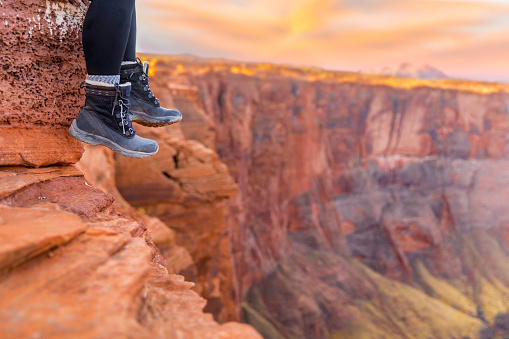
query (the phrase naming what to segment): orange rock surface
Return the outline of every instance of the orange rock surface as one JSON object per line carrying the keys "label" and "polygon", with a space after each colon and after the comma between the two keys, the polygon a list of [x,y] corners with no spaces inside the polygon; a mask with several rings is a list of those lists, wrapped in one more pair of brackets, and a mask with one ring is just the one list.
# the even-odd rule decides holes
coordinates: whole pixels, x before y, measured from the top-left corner
{"label": "orange rock surface", "polygon": [[0,166],[20,165],[34,167],[46,166],[54,164],[69,164],[77,162],[84,150],[81,144],[69,136],[67,129],[83,104],[85,98],[79,91],[79,85],[85,77],[85,66],[81,43],[81,27],[87,8],[85,0],[69,1],[53,1],[29,0],[21,2],[13,0],[4,0],[0,5],[2,20],[0,27],[0,45],[2,45],[0,76]]}
{"label": "orange rock surface", "polygon": [[[139,134],[158,140],[161,150],[156,157],[140,160],[121,158],[102,148],[89,147],[78,169],[71,165],[80,158],[83,148],[65,132],[82,103],[77,84],[85,77],[79,34],[87,1],[0,1],[4,24],[0,26],[3,66],[0,70],[0,322],[1,338],[262,338],[251,326],[232,323],[220,325],[213,320],[243,319],[268,338],[314,338],[475,337],[483,327],[499,332],[499,323],[509,309],[508,213],[505,202],[509,189],[507,85],[448,80],[435,82],[261,64],[251,64],[182,57],[160,58],[154,62],[151,83],[164,106],[177,106],[185,113],[182,128],[149,129],[137,127]],[[196,285],[167,271],[195,279]]]}
{"label": "orange rock surface", "polygon": [[[208,302],[192,290],[194,285],[180,276],[168,273],[167,265],[173,274],[193,264],[188,251],[176,245],[174,232],[160,220],[137,211],[122,198],[115,186],[115,166],[112,152],[92,147],[79,166],[86,174],[72,165],[82,157],[83,145],[68,135],[67,128],[77,114],[84,98],[79,89],[85,70],[80,41],[81,25],[89,1],[21,1],[2,0],[0,4],[2,23],[0,27],[0,44],[4,47],[0,56],[3,66],[0,70],[0,338],[7,338],[262,338],[251,326],[234,323],[217,324],[212,315],[202,312]],[[210,150],[201,150],[198,159],[205,162],[212,158],[212,166],[226,168]],[[222,194],[230,194],[226,188]]]}
{"label": "orange rock surface", "polygon": [[8,166],[20,166],[38,167],[56,164],[65,165],[76,163],[81,157],[83,152],[83,147],[81,143],[70,136],[66,128],[13,128],[0,125],[0,164]]}
{"label": "orange rock surface", "polygon": [[185,247],[190,256],[181,248],[169,248],[162,251],[170,262],[178,258],[177,272],[196,284],[195,290],[208,300],[206,311],[213,313],[218,320],[225,321],[237,318],[234,298],[232,261],[230,255],[229,233],[226,224],[227,200],[237,192],[237,187],[224,164],[220,161],[216,153],[197,142],[182,140],[172,135],[171,128],[163,129],[151,129],[138,127],[136,132],[145,137],[155,139],[159,142],[160,149],[157,155],[143,161],[117,156],[115,158],[116,183],[119,191],[132,205],[150,215],[158,217],[174,231],[176,244]]}
{"label": "orange rock surface", "polygon": [[184,282],[182,277],[169,274],[165,267],[160,265],[157,251],[152,244],[150,236],[143,225],[116,212],[113,197],[93,187],[85,181],[81,173],[73,167],[53,167],[41,169],[2,168],[0,172],[2,197],[0,203],[0,335],[4,338],[38,337],[51,338],[221,338],[261,338],[250,326],[233,323],[220,325],[202,310],[207,302],[191,290],[193,283]]}

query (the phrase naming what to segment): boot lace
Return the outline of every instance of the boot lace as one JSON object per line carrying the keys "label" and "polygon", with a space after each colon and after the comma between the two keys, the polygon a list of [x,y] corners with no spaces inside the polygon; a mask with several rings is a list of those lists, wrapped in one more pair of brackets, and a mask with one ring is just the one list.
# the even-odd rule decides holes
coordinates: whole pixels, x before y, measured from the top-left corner
{"label": "boot lace", "polygon": [[143,91],[147,92],[147,94],[148,98],[152,100],[155,105],[159,105],[159,101],[155,96],[151,90],[150,88],[149,81],[149,74],[148,76],[149,70],[149,66],[147,65],[146,71],[144,65],[142,64],[141,59],[137,58],[137,62],[142,66],[142,73],[138,78],[141,82],[143,86]]}
{"label": "boot lace", "polygon": [[[129,98],[123,95],[121,90],[118,84],[115,85],[117,92],[115,98],[115,103],[112,110],[112,114],[119,120],[118,125],[122,127],[122,131],[125,136],[129,137],[136,133],[133,127],[128,113],[130,108]],[[116,113],[115,110],[118,106],[120,108]]]}

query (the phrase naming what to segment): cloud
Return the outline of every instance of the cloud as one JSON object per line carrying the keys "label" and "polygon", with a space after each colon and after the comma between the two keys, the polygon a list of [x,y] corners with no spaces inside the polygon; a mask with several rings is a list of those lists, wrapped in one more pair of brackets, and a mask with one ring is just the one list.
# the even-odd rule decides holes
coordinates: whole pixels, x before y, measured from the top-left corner
{"label": "cloud", "polygon": [[251,61],[267,61],[305,65],[313,65],[336,69],[376,69],[405,62],[433,65],[450,74],[461,77],[509,78],[509,66],[507,71],[501,68],[509,65],[503,59],[502,52],[506,52],[509,41],[509,1],[411,0],[221,0],[214,1],[206,0],[184,1],[180,0],[137,0],[137,6],[140,31],[139,38],[139,50],[149,52],[186,53]]}

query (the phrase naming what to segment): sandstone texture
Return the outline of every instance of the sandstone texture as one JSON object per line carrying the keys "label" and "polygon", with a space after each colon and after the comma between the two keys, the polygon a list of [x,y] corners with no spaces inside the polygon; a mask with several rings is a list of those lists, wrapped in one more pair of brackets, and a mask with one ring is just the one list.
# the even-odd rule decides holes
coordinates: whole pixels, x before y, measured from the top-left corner
{"label": "sandstone texture", "polygon": [[[203,312],[208,302],[193,291],[194,284],[175,274],[194,264],[188,251],[176,244],[176,234],[161,220],[142,213],[129,205],[115,187],[115,161],[112,152],[98,147],[88,147],[87,155],[76,167],[71,165],[80,159],[84,150],[82,144],[70,137],[66,129],[78,113],[82,98],[78,84],[84,79],[85,71],[80,41],[80,28],[88,5],[87,1],[1,0],[0,41],[2,66],[0,70],[0,338],[258,338],[262,338],[251,326],[234,323],[217,324],[212,315]],[[199,161],[211,161],[210,167],[227,171],[214,153],[194,141]],[[223,199],[237,189],[231,178],[225,175],[231,187],[218,195]],[[218,300],[221,292],[214,291]]]}
{"label": "sandstone texture", "polygon": [[43,169],[2,168],[0,171],[3,195],[0,204],[0,293],[0,337],[5,338],[238,338],[261,338],[250,326],[232,323],[219,326],[210,315],[201,311],[207,302],[190,290],[194,284],[184,281],[183,277],[172,275],[158,261],[158,254],[144,225],[117,213],[112,196],[92,187],[75,167]]}
{"label": "sandstone texture", "polygon": [[139,212],[126,201],[119,192],[116,186],[114,152],[105,147],[97,146],[85,145],[85,152],[80,161],[75,166],[83,172],[87,182],[99,189],[112,195],[114,199],[115,208],[123,215],[131,218],[145,225],[150,231],[154,243],[161,251],[175,244],[175,234],[169,227],[156,217],[152,217]]}
{"label": "sandstone texture", "polygon": [[79,93],[79,85],[85,78],[85,68],[81,43],[81,28],[88,2],[83,0],[70,1],[38,0],[3,0],[0,4],[0,48],[2,52],[0,56],[0,140],[0,165],[19,165],[35,167],[57,164],[69,164],[77,162],[84,150],[79,142],[68,136],[67,129],[71,122],[77,115],[85,97]]}
{"label": "sandstone texture", "polygon": [[[225,215],[226,211],[225,199],[236,192],[236,186],[223,165],[212,151],[195,142],[185,141],[172,136],[171,130],[179,127],[175,126],[167,130],[155,130],[153,135],[150,129],[137,128],[139,132],[144,133],[148,137],[165,136],[159,138],[160,152],[156,157],[142,161],[114,156],[113,152],[106,148],[98,146],[86,146],[86,152],[77,166],[84,172],[88,182],[114,196],[117,210],[147,226],[151,233],[153,241],[164,257],[169,272],[182,275],[188,280],[195,282],[194,290],[207,299],[206,311],[212,313],[216,319],[224,321],[236,319],[235,307],[232,289],[233,276],[232,263],[229,253],[228,233],[226,229]],[[124,194],[133,201],[134,208],[126,201],[117,189],[117,185]],[[160,215],[165,222],[148,214]],[[180,164],[175,166],[177,152]]]}
{"label": "sandstone texture", "polygon": [[[230,253],[229,232],[226,222],[228,207],[227,202],[237,191],[237,187],[229,173],[225,164],[220,161],[216,153],[195,141],[185,141],[174,137],[164,129],[154,129],[137,127],[137,131],[140,135],[157,140],[160,148],[157,155],[141,162],[134,159],[119,156],[115,156],[115,171],[118,190],[132,205],[147,214],[158,217],[175,232],[175,243],[183,248],[170,247],[162,252],[168,260],[182,258],[178,273],[196,283],[195,291],[208,300],[206,311],[213,313],[217,319],[223,321],[236,319],[233,284],[233,265]],[[189,252],[190,256],[183,249]]]}
{"label": "sandstone texture", "polygon": [[[185,137],[201,141],[213,139],[215,149],[238,185],[238,194],[228,200],[227,227],[233,261],[236,304],[242,306],[242,317],[268,338],[383,337],[476,337],[483,327],[491,325],[509,310],[509,248],[505,200],[509,187],[507,85],[449,80],[434,81],[386,77],[269,65],[210,60],[181,56],[144,56],[153,61],[153,85],[156,96],[172,95],[175,105],[184,111],[182,130]],[[184,108],[192,109],[192,120],[187,125]],[[161,202],[161,194],[150,193],[144,197],[148,204],[149,196]],[[148,212],[161,217],[161,209],[154,208]],[[136,203],[136,197],[125,194],[127,200]]]}
{"label": "sandstone texture", "polygon": [[67,128],[83,102],[78,88],[85,74],[79,31],[88,1],[0,0],[0,45],[2,49],[0,75],[0,338],[262,338],[251,326],[225,322],[239,318],[254,326],[265,338],[450,338],[504,336],[509,305],[509,215],[505,202],[509,189],[509,121],[507,117],[508,86],[455,80],[428,81],[269,65],[240,63],[184,57],[152,57],[151,84],[164,106],[177,107],[184,112],[183,124],[159,129],[136,128],[140,135],[158,140],[161,152],[155,157],[142,160],[123,158],[102,147],[89,147],[80,163],[84,147],[68,135]]}

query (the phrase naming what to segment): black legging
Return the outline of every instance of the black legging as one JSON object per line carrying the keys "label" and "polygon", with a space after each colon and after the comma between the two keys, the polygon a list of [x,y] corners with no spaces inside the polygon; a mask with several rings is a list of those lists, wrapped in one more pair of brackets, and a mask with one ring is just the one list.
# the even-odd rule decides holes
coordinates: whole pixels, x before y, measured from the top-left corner
{"label": "black legging", "polygon": [[136,19],[135,0],[93,0],[87,12],[83,26],[83,45],[88,75],[119,75],[122,61],[132,61],[136,59]]}

